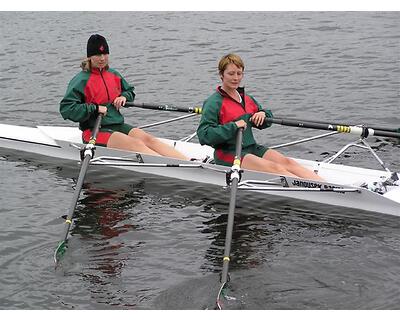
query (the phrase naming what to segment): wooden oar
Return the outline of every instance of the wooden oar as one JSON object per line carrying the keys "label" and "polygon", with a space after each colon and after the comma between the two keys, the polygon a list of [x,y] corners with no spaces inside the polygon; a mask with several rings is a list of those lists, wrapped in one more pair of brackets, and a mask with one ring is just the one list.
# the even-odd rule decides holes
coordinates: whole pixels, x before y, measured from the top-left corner
{"label": "wooden oar", "polygon": [[230,175],[231,187],[229,207],[227,226],[225,242],[225,246],[223,260],[223,268],[220,282],[222,284],[218,293],[216,303],[218,308],[222,310],[221,302],[221,298],[225,293],[226,286],[228,282],[228,274],[230,258],[230,251],[232,238],[234,219],[235,210],[236,204],[236,197],[238,185],[240,179],[241,169],[241,154],[242,146],[243,128],[240,128],[237,133],[236,142],[236,148],[234,161],[231,170]]}
{"label": "wooden oar", "polygon": [[359,126],[349,126],[336,124],[332,124],[318,123],[306,121],[300,121],[287,119],[273,118],[265,118],[265,121],[281,125],[306,128],[323,130],[334,131],[342,133],[349,133],[361,136],[361,137],[376,136],[387,137],[400,138],[400,133],[379,130],[375,130],[371,128]]}
{"label": "wooden oar", "polygon": [[69,231],[71,226],[74,213],[81,191],[86,173],[88,169],[90,160],[93,159],[96,140],[99,131],[102,118],[103,114],[99,114],[96,121],[89,143],[85,146],[84,151],[84,158],[81,164],[80,172],[79,174],[77,183],[69,209],[68,215],[65,221],[64,236],[62,240],[57,247],[54,254],[54,259],[56,266],[64,254],[67,248],[67,240]]}
{"label": "wooden oar", "polygon": [[165,105],[159,104],[138,103],[132,102],[126,102],[124,107],[136,107],[146,109],[156,110],[171,111],[181,112],[190,113],[194,113],[201,114],[203,108],[199,107],[178,107],[178,106],[163,104]]}

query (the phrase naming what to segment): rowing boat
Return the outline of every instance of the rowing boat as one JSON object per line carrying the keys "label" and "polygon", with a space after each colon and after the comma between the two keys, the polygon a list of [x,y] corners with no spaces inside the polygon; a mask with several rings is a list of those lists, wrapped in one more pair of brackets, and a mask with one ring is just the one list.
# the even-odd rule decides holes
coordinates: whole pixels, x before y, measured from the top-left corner
{"label": "rowing boat", "polygon": [[[358,209],[391,215],[400,216],[400,185],[397,174],[386,168],[382,170],[369,169],[332,163],[334,159],[348,148],[348,145],[328,161],[321,162],[302,159],[292,158],[304,166],[317,172],[326,182],[320,182],[249,170],[243,170],[238,189],[247,192],[256,192],[276,196],[292,198],[331,205]],[[129,171],[155,175],[223,187],[227,187],[228,176],[230,168],[213,164],[212,161],[186,161],[170,158],[96,146],[95,157],[90,161],[91,165],[103,165]],[[0,124],[0,149],[5,150],[12,150],[19,153],[24,152],[77,162],[81,161],[79,150],[85,146],[81,143],[81,131],[74,127],[62,127],[48,126],[28,127],[4,124]],[[159,138],[191,158],[200,159],[213,159],[213,148],[186,141]],[[268,197],[265,197],[265,203],[268,204]],[[368,146],[362,138],[362,143]]]}

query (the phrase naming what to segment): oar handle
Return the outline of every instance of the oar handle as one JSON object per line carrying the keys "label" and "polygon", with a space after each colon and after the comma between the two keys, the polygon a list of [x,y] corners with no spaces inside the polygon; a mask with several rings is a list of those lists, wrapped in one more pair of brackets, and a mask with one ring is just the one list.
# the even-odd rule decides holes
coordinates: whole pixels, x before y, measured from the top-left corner
{"label": "oar handle", "polygon": [[201,114],[202,112],[202,108],[200,107],[179,107],[174,105],[162,104],[152,104],[144,103],[126,102],[124,107],[135,107],[139,108],[155,110],[168,111],[191,113]]}
{"label": "oar handle", "polygon": [[317,123],[313,122],[301,121],[288,119],[272,118],[265,118],[265,121],[281,125],[306,128],[323,130],[334,131],[342,133],[350,133],[358,135],[362,137],[373,136],[392,137],[396,138],[400,138],[400,133],[386,131],[376,130],[372,128],[365,127],[359,126],[349,126],[334,124]]}
{"label": "oar handle", "polygon": [[[93,142],[95,145],[95,141],[97,138],[97,136],[101,126],[101,122],[103,117],[103,114],[99,113],[98,118],[97,116],[96,120],[93,131],[92,130],[92,135],[91,139],[94,139],[94,142]],[[91,140],[88,142],[91,143]]]}

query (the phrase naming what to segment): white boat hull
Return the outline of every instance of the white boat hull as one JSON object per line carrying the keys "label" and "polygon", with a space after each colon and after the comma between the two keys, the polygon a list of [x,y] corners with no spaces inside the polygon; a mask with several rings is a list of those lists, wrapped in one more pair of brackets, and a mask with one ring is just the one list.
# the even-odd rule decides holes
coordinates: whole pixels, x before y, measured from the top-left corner
{"label": "white boat hull", "polygon": [[[251,191],[262,193],[268,196],[276,196],[287,197],[326,204],[400,216],[400,187],[394,186],[384,195],[359,187],[360,183],[365,182],[380,181],[389,177],[390,173],[385,171],[331,164],[299,159],[294,159],[310,169],[318,170],[319,175],[329,182],[321,183],[248,170],[243,172],[241,189],[246,190],[251,186]],[[226,172],[231,168],[209,164],[199,164],[189,161],[183,161],[165,157],[153,156],[108,148],[96,147],[95,158],[108,157],[122,158],[133,160],[129,165],[108,164],[109,166],[140,173],[149,174],[224,187],[226,186]],[[80,158],[79,151],[76,146],[82,146],[80,132],[77,128],[65,127],[42,127],[32,128],[0,124],[0,148],[15,150],[78,162]],[[203,158],[207,155],[212,156],[213,148],[193,143],[162,139],[190,157],[197,158]],[[262,181],[277,182],[277,185],[259,186],[250,181]],[[156,166],[157,164],[180,165],[194,165],[194,167],[170,166]]]}

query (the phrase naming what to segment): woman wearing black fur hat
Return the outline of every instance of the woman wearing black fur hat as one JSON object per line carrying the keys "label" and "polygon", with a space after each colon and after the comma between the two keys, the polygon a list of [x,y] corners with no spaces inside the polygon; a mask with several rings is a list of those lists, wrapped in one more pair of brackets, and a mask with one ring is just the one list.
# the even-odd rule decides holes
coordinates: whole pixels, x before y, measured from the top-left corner
{"label": "woman wearing black fur hat", "polygon": [[89,38],[87,45],[87,58],[81,64],[82,71],[77,74],[70,82],[65,95],[60,104],[60,112],[63,118],[78,122],[81,130],[83,142],[88,144],[98,113],[104,114],[101,125],[95,144],[112,148],[123,149],[155,155],[159,155],[186,160],[189,159],[173,148],[151,135],[140,129],[125,123],[124,118],[120,111],[127,101],[131,102],[135,99],[134,87],[129,85],[125,79],[115,70],[110,68],[108,63],[109,55],[109,48],[106,39],[97,33]]}

